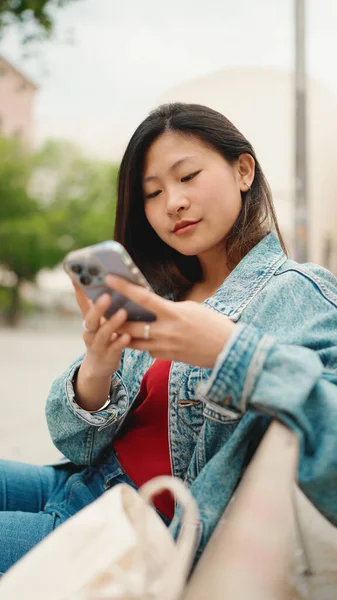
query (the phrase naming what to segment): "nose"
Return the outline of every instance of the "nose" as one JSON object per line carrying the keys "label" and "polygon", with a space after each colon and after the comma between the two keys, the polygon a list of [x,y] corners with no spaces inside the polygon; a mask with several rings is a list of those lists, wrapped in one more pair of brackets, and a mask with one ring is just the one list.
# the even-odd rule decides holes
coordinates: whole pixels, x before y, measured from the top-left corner
{"label": "nose", "polygon": [[167,197],[167,201],[166,208],[168,215],[174,215],[178,213],[182,210],[186,210],[190,205],[190,201],[185,195],[180,193],[176,188],[170,192]]}

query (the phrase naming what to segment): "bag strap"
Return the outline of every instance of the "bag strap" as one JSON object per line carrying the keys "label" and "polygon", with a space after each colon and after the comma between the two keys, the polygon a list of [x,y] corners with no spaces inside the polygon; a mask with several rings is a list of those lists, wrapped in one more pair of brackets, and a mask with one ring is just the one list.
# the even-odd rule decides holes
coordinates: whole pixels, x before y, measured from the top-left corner
{"label": "bag strap", "polygon": [[180,530],[176,541],[177,551],[173,560],[166,570],[165,574],[158,582],[158,589],[155,590],[159,598],[162,590],[166,598],[168,588],[170,591],[170,598],[178,598],[183,589],[191,568],[197,547],[198,535],[200,528],[200,517],[197,505],[192,495],[186,486],[180,479],[168,476],[159,476],[145,483],[139,490],[140,494],[147,502],[151,502],[152,498],[163,491],[170,491],[174,496],[176,500],[182,507],[182,517]]}

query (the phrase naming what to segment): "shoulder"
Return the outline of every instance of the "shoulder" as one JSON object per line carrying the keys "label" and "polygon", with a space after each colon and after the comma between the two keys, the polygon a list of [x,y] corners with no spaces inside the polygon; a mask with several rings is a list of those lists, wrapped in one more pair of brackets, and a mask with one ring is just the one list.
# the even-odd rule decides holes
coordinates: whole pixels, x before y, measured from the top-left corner
{"label": "shoulder", "polygon": [[280,343],[303,346],[317,352],[326,370],[335,372],[337,365],[337,280],[332,273],[317,265],[311,264],[299,264],[294,261],[286,260],[275,272],[263,289],[256,296],[242,316],[244,321],[251,323],[265,332],[275,336]]}
{"label": "shoulder", "polygon": [[306,298],[302,299],[313,303],[321,301],[328,303],[337,308],[337,278],[328,270],[318,265],[312,263],[300,264],[292,260],[286,260],[278,270],[274,273],[274,283],[277,288],[281,287],[286,291],[291,291],[292,295],[295,293],[302,294],[307,294]]}
{"label": "shoulder", "polygon": [[264,287],[254,298],[242,315],[243,320],[254,324],[267,333],[274,335],[281,343],[302,345],[319,352],[324,365],[337,364],[337,279],[327,270],[317,265],[311,264],[302,265],[290,260],[285,260],[282,265],[277,268]]}

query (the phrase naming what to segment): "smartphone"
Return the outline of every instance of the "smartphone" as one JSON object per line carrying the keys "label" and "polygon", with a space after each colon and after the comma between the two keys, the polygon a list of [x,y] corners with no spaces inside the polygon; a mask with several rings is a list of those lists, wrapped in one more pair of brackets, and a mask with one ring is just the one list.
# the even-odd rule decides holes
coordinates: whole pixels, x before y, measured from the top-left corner
{"label": "smartphone", "polygon": [[109,273],[122,277],[135,284],[152,289],[125,249],[120,243],[113,241],[107,241],[70,252],[65,258],[63,264],[65,270],[72,279],[76,281],[90,299],[94,301],[104,293],[109,293],[111,297],[111,304],[105,314],[107,319],[120,308],[126,309],[128,314],[128,321],[138,321],[151,322],[156,320],[156,315],[130,300],[124,296],[108,288],[105,283],[105,278]]}

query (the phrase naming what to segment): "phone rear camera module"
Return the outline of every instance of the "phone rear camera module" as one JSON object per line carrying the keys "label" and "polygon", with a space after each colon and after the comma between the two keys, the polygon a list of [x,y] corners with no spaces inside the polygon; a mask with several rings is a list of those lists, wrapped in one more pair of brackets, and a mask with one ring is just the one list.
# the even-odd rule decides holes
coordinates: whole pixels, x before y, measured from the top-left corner
{"label": "phone rear camera module", "polygon": [[89,276],[90,274],[93,278],[94,277],[98,276],[100,272],[99,268],[94,265],[89,265],[88,270]]}
{"label": "phone rear camera module", "polygon": [[80,279],[81,284],[87,286],[88,284],[89,286],[92,281],[91,277],[90,277],[86,275],[81,275],[79,281]]}
{"label": "phone rear camera module", "polygon": [[80,274],[82,271],[82,266],[78,264],[72,264],[71,267],[71,271],[76,274]]}

